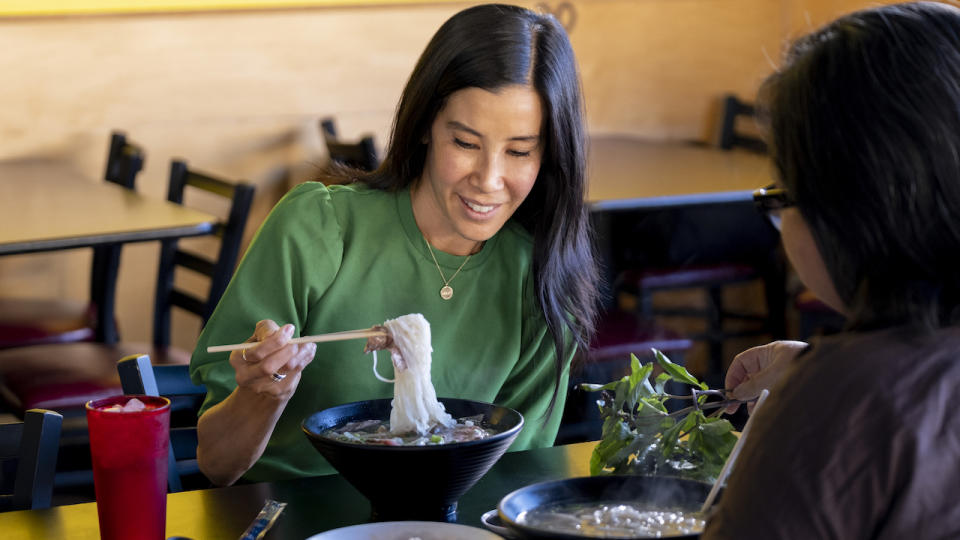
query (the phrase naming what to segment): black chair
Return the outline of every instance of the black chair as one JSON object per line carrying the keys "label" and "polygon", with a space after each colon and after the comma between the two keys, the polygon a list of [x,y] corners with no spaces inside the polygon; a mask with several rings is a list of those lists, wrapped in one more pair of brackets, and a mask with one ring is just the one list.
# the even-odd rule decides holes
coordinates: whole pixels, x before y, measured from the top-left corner
{"label": "black chair", "polygon": [[[48,508],[51,502],[62,420],[62,415],[48,410],[32,409],[25,412],[23,422],[0,424],[0,461],[4,466],[2,472],[15,471],[11,490],[8,491],[8,482],[4,482],[3,493],[0,497],[0,511]],[[11,478],[4,473],[0,478]]]}
{"label": "black chair", "polygon": [[[233,183],[199,172],[189,170],[185,161],[175,159],[171,164],[168,200],[183,205],[185,190],[189,187],[225,197],[232,201],[228,218],[215,233],[221,238],[219,252],[216,258],[210,258],[179,248],[176,240],[163,241],[161,252],[155,301],[153,339],[154,347],[164,348],[169,345],[171,308],[175,306],[199,316],[205,325],[228,284],[239,256],[243,234],[253,199],[254,186],[244,183]],[[210,285],[206,298],[200,298],[174,286],[174,276],[177,266],[209,277]]]}
{"label": "black chair", "polygon": [[358,142],[352,143],[343,142],[338,137],[334,122],[331,118],[325,118],[320,121],[321,129],[331,162],[337,164],[365,171],[374,171],[379,165],[374,142],[372,136],[364,136]]}
{"label": "black chair", "polygon": [[[183,161],[173,161],[168,199],[182,205],[187,188],[222,197],[230,202],[229,216],[217,227],[221,245],[215,258],[179,249],[177,241],[167,241],[162,244],[155,298],[153,344],[133,343],[121,341],[112,344],[96,343],[80,343],[41,345],[0,350],[0,390],[15,409],[41,408],[81,410],[86,401],[120,393],[120,382],[116,370],[117,359],[133,354],[148,354],[156,364],[188,364],[191,352],[170,346],[170,312],[174,306],[195,314],[205,323],[226,288],[238,258],[244,229],[252,202],[254,187],[245,183],[232,183],[190,170]],[[173,286],[176,268],[185,268],[209,277],[210,283],[207,296],[200,299]]]}
{"label": "black chair", "polygon": [[[688,207],[658,211],[609,213],[609,229],[612,233],[611,245],[618,246],[609,265],[613,270],[611,298],[626,298],[634,302],[620,302],[621,306],[633,308],[641,320],[652,320],[678,329],[687,338],[705,343],[708,351],[709,365],[699,375],[714,387],[721,384],[724,365],[724,345],[729,339],[744,337],[783,338],[786,333],[786,291],[785,262],[779,247],[779,235],[754,208],[752,202],[700,207]],[[733,309],[726,303],[725,293],[738,286],[744,291],[762,291],[763,308],[748,307]]]}
{"label": "black chair", "polygon": [[[727,94],[722,98],[722,119],[720,127],[719,145],[721,149],[727,150],[741,148],[758,153],[766,154],[769,150],[766,142],[756,135],[756,129],[743,129],[745,122],[748,128],[756,128],[757,112],[753,104],[740,100],[736,96]],[[801,287],[791,295],[790,301],[799,318],[798,338],[805,340],[812,336],[836,333],[842,329],[845,323],[844,317],[815,298],[807,288]]]}
{"label": "black chair", "polygon": [[209,482],[200,472],[196,461],[197,437],[197,414],[206,394],[206,388],[201,385],[194,385],[190,379],[187,365],[152,365],[148,355],[132,355],[119,360],[117,367],[124,394],[137,394],[168,397],[171,401],[171,423],[168,480],[168,492],[182,492],[184,482],[188,479],[199,482],[198,487],[209,487]]}
{"label": "black chair", "polygon": [[[121,245],[113,244],[94,248],[90,279],[90,301],[86,304],[60,299],[0,299],[0,349],[30,345],[87,341],[113,343],[118,339],[113,310],[120,259]],[[144,163],[144,150],[138,145],[129,141],[124,133],[116,131],[111,134],[104,180],[134,190],[136,177]]]}
{"label": "black chair", "polygon": [[[786,337],[786,264],[778,248],[779,236],[748,201],[740,204],[683,208],[637,216],[615,216],[615,230],[622,230],[632,238],[635,254],[618,263],[614,286],[615,292],[625,292],[636,296],[642,318],[669,317],[693,318],[703,322],[704,331],[689,334],[689,338],[708,343],[710,364],[704,376],[712,387],[721,384],[724,361],[723,343],[731,338],[764,335],[776,339]],[[717,145],[722,151],[740,148],[765,154],[767,146],[758,136],[740,131],[742,122],[754,122],[755,108],[731,95],[724,95]],[[723,294],[730,286],[762,282],[765,310],[735,311],[725,306]],[[662,308],[654,306],[654,295],[664,291],[685,290],[701,290],[704,298],[704,308]],[[728,329],[729,323],[739,321],[738,329]]]}
{"label": "black chair", "polygon": [[767,145],[761,138],[747,130],[740,129],[742,122],[752,122],[752,127],[756,127],[756,110],[754,105],[740,100],[736,96],[728,94],[723,97],[722,104],[722,113],[718,145],[722,150],[730,150],[737,147],[759,153],[766,154],[768,150]]}

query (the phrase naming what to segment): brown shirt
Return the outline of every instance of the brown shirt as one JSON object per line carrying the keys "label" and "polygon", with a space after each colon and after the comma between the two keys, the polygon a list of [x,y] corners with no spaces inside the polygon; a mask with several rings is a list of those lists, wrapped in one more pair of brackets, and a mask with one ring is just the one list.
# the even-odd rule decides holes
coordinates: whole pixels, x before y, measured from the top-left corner
{"label": "brown shirt", "polygon": [[709,521],[703,538],[769,539],[778,538],[815,539],[903,539],[916,540],[960,538],[960,327],[924,334],[899,328],[872,332],[842,334],[818,340],[794,361],[782,383],[776,386],[758,415],[714,516]]}

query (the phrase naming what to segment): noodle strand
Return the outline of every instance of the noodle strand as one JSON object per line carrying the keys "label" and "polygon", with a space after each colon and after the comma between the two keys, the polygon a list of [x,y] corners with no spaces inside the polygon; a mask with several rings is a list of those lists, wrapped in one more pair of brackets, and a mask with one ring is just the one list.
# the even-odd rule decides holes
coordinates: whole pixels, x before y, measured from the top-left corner
{"label": "noodle strand", "polygon": [[394,383],[396,379],[388,379],[380,375],[377,370],[377,351],[373,349],[372,353],[373,359],[373,367],[372,365],[373,372],[376,378],[381,381],[387,383]]}
{"label": "noodle strand", "polygon": [[448,427],[453,425],[455,421],[438,400],[431,379],[432,352],[430,326],[422,314],[409,314],[385,322],[384,326],[389,330],[401,358],[394,358],[394,364],[405,363],[407,369],[395,370],[394,395],[390,419],[391,432],[396,433],[415,432],[422,435],[437,423]]}

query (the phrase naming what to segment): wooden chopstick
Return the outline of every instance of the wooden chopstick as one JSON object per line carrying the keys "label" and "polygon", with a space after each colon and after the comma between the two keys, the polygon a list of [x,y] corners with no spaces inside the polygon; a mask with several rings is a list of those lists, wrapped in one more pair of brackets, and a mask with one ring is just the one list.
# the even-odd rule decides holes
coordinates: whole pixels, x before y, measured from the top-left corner
{"label": "wooden chopstick", "polygon": [[749,433],[756,414],[767,398],[769,394],[768,389],[763,389],[760,394],[748,419],[738,439],[724,464],[707,497],[701,508],[700,513],[705,514],[708,512],[732,468],[738,456]]}
{"label": "wooden chopstick", "polygon": [[[300,337],[291,339],[288,343],[296,344],[305,343],[314,343],[366,338],[389,335],[386,331],[369,328],[365,329],[338,332],[332,333]],[[226,352],[248,349],[257,346],[260,342],[247,342],[238,344],[211,346],[207,347],[207,353]]]}

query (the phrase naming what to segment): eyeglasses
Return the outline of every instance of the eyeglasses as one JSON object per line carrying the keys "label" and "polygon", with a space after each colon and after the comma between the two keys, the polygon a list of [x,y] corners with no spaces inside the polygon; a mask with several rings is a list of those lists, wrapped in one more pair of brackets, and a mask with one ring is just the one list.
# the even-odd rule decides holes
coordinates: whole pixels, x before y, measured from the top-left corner
{"label": "eyeglasses", "polygon": [[780,211],[796,204],[785,189],[780,188],[773,184],[768,186],[754,190],[753,195],[754,202],[758,210],[765,214],[772,225],[778,230],[780,230]]}

